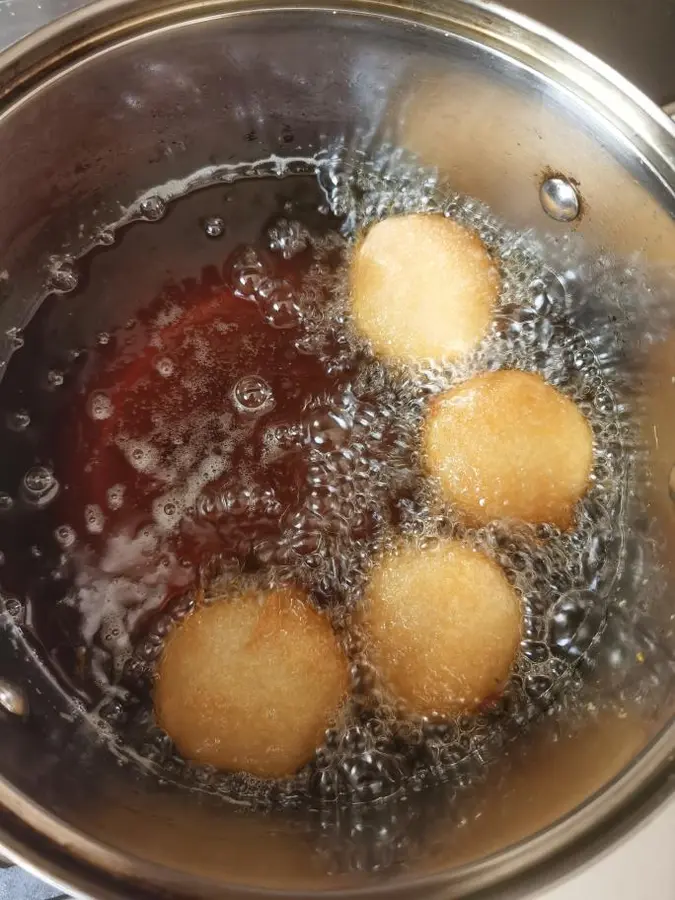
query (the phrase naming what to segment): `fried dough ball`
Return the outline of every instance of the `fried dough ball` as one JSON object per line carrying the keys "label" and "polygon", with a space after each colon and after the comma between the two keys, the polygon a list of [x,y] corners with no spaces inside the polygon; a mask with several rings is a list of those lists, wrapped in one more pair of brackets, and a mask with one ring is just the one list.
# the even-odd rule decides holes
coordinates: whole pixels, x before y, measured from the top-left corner
{"label": "fried dough ball", "polygon": [[412,214],[388,218],[374,225],[356,249],[350,275],[352,314],[354,325],[371,343],[375,353],[382,358],[401,361],[413,361],[425,358],[455,360],[474,348],[490,328],[501,283],[496,266],[476,234],[440,214]]}
{"label": "fried dough ball", "polygon": [[301,591],[284,589],[265,592],[249,592],[233,598],[221,598],[199,609],[171,634],[159,665],[154,694],[155,711],[160,724],[172,738],[183,756],[196,762],[234,771],[243,771],[262,777],[281,777],[291,775],[310,760],[325,731],[339,715],[348,687],[348,663],[328,620],[311,608]]}
{"label": "fried dough ball", "polygon": [[373,662],[380,677],[391,692],[416,714],[470,712],[503,689],[518,650],[521,632],[521,610],[518,596],[499,567],[485,555],[457,541],[445,540],[432,548],[420,549],[416,544],[406,544],[380,558],[373,570],[365,592],[361,624],[365,631]]}
{"label": "fried dough ball", "polygon": [[547,383],[539,375],[512,370],[481,374],[437,397],[431,405],[423,438],[426,466],[431,475],[438,477],[445,500],[456,504],[475,523],[485,523],[498,518],[515,518],[534,523],[550,523],[564,529],[572,525],[575,504],[586,492],[593,463],[593,435],[588,421],[573,402]]}

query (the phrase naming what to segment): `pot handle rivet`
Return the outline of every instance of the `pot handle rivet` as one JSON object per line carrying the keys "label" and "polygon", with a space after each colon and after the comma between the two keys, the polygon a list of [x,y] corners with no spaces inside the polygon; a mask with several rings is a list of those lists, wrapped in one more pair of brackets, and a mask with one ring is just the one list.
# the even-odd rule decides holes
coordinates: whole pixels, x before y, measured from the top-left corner
{"label": "pot handle rivet", "polygon": [[581,202],[577,189],[568,178],[561,175],[556,175],[545,179],[540,186],[540,201],[543,209],[549,217],[560,222],[571,222],[579,216],[581,209]]}
{"label": "pot handle rivet", "polygon": [[28,702],[24,692],[14,685],[4,679],[0,679],[0,708],[10,714],[23,717],[28,714]]}
{"label": "pot handle rivet", "polygon": [[675,101],[673,101],[663,106],[663,110],[669,117],[675,121]]}

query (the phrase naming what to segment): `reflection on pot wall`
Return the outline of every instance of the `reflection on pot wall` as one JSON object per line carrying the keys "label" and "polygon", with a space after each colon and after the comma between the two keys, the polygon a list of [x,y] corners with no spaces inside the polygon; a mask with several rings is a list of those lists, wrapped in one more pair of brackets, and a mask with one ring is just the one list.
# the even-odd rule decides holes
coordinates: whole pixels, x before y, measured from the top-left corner
{"label": "reflection on pot wall", "polygon": [[596,123],[584,123],[583,112],[571,99],[559,106],[555,91],[545,84],[528,84],[527,74],[519,72],[501,81],[498,95],[493,80],[481,73],[460,65],[452,75],[446,71],[415,72],[415,77],[403,79],[414,86],[404,91],[402,109],[398,116],[400,143],[429,165],[438,166],[457,189],[485,200],[492,208],[519,226],[537,225],[562,234],[569,226],[545,221],[539,208],[538,187],[549,173],[562,173],[576,183],[582,199],[582,215],[573,228],[595,245],[660,268],[671,264],[675,251],[671,212],[651,202],[648,191],[637,178],[627,177],[609,129],[604,135]]}

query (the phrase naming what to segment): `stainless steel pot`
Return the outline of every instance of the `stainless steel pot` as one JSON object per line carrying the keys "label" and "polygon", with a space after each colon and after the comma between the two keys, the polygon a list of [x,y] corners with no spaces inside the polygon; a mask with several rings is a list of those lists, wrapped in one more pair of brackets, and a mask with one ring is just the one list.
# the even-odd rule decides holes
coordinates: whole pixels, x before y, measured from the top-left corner
{"label": "stainless steel pot", "polygon": [[[675,130],[668,117],[608,67],[544,28],[490,4],[456,0],[393,2],[362,0],[260,3],[255,0],[100,0],[23,41],[0,57],[0,160],[0,246],[3,250],[0,356],[10,358],[12,331],[31,316],[52,254],[65,251],[76,257],[93,232],[154,185],[186,176],[207,164],[316,150],[338,140],[393,140],[446,172],[457,189],[481,198],[508,222],[546,233],[574,229],[590,247],[640,261],[653,291],[672,304],[675,285]],[[396,821],[365,818],[324,840],[320,821],[246,815],[137,774],[97,742],[6,611],[0,641],[0,842],[11,857],[74,890],[100,898],[318,896],[446,897],[519,896],[577,864],[626,832],[671,792],[675,770],[675,696],[671,690],[645,718],[599,720],[591,714],[568,735],[546,722],[526,748],[514,748],[469,807],[458,809],[441,793],[409,805]],[[675,316],[664,317],[663,342],[644,366],[642,419],[650,476],[650,514],[659,536],[662,575],[669,584],[651,611],[665,653],[674,653],[675,511],[672,469],[675,459]],[[542,205],[551,176],[580,203],[581,216],[561,222],[556,192]],[[398,868],[388,867],[394,845],[401,850]],[[94,328],[100,311],[92,309],[85,327]]]}

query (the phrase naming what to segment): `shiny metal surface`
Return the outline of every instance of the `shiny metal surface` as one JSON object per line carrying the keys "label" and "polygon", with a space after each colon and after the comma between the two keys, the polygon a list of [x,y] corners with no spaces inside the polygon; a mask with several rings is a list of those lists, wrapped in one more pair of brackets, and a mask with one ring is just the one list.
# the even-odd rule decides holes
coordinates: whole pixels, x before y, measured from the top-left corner
{"label": "shiny metal surface", "polygon": [[0,707],[7,713],[18,716],[25,716],[28,712],[28,704],[25,695],[22,690],[15,685],[0,678]]}
{"label": "shiny metal surface", "polygon": [[543,209],[552,219],[561,222],[572,222],[579,216],[581,209],[581,202],[577,190],[569,180],[563,177],[555,176],[544,179],[540,188],[540,197]]}
{"label": "shiny metal surface", "polygon": [[[539,185],[546,170],[564,173],[581,185],[586,215],[574,226],[590,245],[641,257],[657,282],[671,277],[675,250],[675,131],[664,114],[622,79],[564,41],[493,7],[459,2],[393,4],[369,2],[266,4],[215,0],[187,3],[153,0],[103,0],[0,57],[0,155],[13,174],[0,185],[0,243],[10,278],[0,306],[0,332],[27,319],[50,254],[63,249],[77,255],[92,232],[153,185],[185,176],[213,160],[252,159],[283,149],[280,137],[286,125],[295,133],[298,151],[315,149],[334,140],[376,139],[382,132],[448,173],[459,189],[480,197],[512,223],[543,231],[570,227],[550,220],[540,206]],[[563,741],[544,725],[534,746],[509,760],[487,785],[485,807],[466,811],[468,827],[457,829],[449,805],[411,807],[401,835],[384,830],[387,843],[411,836],[423,823],[422,852],[403,871],[383,877],[366,864],[338,866],[315,852],[316,825],[302,820],[248,816],[136,775],[93,741],[85,722],[73,718],[68,699],[39,667],[30,647],[10,641],[2,645],[3,677],[25,685],[32,711],[30,730],[13,720],[5,723],[0,748],[0,839],[13,856],[96,898],[191,898],[259,896],[264,889],[299,899],[331,890],[333,896],[439,897],[517,896],[581,862],[634,825],[671,790],[675,735],[669,702],[655,721],[599,725],[591,719]],[[675,452],[671,447],[672,409],[669,402],[655,407],[648,423],[664,434],[653,458],[660,490],[653,509],[673,552],[663,560],[667,569],[675,555],[675,525],[666,487]],[[94,307],[76,321],[64,316],[63,328],[76,342],[98,327],[109,310]],[[662,365],[654,375],[654,395],[663,396],[671,373]],[[345,855],[352,861],[363,847],[355,836]]]}
{"label": "shiny metal surface", "polygon": [[[675,67],[672,61],[672,37],[675,32],[675,4],[670,0],[613,0],[611,7],[607,0],[509,0],[504,6],[534,19],[566,36],[614,67],[656,102],[663,105],[675,98]],[[5,0],[0,6],[0,46],[6,46],[62,15],[85,6],[88,0]]]}
{"label": "shiny metal surface", "polygon": [[7,0],[0,7],[0,34],[3,47],[8,45],[22,38],[55,19],[86,5],[87,0],[48,0],[25,2],[25,0]]}

